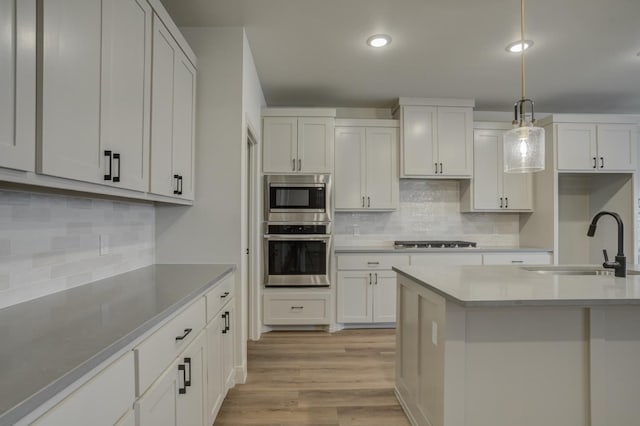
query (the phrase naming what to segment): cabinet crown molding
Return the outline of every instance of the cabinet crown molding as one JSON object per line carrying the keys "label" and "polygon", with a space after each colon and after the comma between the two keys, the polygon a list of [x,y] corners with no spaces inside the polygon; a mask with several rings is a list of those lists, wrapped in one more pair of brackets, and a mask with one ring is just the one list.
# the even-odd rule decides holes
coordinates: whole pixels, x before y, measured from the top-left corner
{"label": "cabinet crown molding", "polygon": [[400,97],[398,101],[398,106],[432,106],[455,107],[475,107],[475,99],[464,99],[442,98],[428,98],[406,97]]}
{"label": "cabinet crown molding", "polygon": [[311,108],[297,107],[271,107],[271,108],[262,108],[262,117],[336,117],[336,108],[317,108],[309,107]]}
{"label": "cabinet crown molding", "polygon": [[625,124],[640,125],[640,115],[636,114],[552,114],[538,121],[537,125],[541,127],[553,123],[577,123],[610,124]]}

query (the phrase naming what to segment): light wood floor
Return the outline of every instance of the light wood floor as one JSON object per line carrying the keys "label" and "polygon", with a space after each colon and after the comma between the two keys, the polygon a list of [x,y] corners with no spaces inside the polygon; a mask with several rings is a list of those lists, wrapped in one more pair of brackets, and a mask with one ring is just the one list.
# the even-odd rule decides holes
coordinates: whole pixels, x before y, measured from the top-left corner
{"label": "light wood floor", "polygon": [[402,426],[410,425],[394,395],[394,368],[395,330],[347,330],[331,334],[324,332],[274,332],[263,334],[261,341],[248,343],[248,376],[246,384],[238,385],[229,392],[215,422],[215,426],[266,425],[305,425],[346,426],[367,425]]}

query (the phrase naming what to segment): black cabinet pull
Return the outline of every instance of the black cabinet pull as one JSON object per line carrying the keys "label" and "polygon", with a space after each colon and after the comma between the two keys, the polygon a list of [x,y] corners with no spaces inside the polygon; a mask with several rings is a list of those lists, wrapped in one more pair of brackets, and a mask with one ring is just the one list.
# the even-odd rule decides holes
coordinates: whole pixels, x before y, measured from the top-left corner
{"label": "black cabinet pull", "polygon": [[227,332],[227,312],[225,312],[222,316],[223,321],[224,319],[224,324],[222,332],[222,334],[226,334]]}
{"label": "black cabinet pull", "polygon": [[227,332],[230,331],[230,312],[226,311],[225,314],[225,319],[226,317],[225,324],[225,328]]}
{"label": "black cabinet pull", "polygon": [[601,166],[599,167],[604,168],[604,157],[600,157],[601,165]]}
{"label": "black cabinet pull", "polygon": [[443,174],[443,163],[439,163],[440,165],[440,174]]}
{"label": "black cabinet pull", "polygon": [[292,160],[293,168],[292,166],[292,171],[296,171],[296,160],[294,157]]}
{"label": "black cabinet pull", "polygon": [[291,306],[291,309],[294,310],[302,310],[305,308],[302,306]]}
{"label": "black cabinet pull", "polygon": [[367,200],[367,207],[369,207],[370,209],[371,205],[371,199],[368,195]]}
{"label": "black cabinet pull", "polygon": [[597,158],[595,157],[593,157],[593,168],[596,169],[597,167]]}
{"label": "black cabinet pull", "polygon": [[500,197],[500,208],[503,208],[503,197]]}
{"label": "black cabinet pull", "polygon": [[192,332],[192,328],[188,328],[184,329],[184,333],[182,336],[178,336],[174,339],[177,341],[183,340]]}
{"label": "black cabinet pull", "polygon": [[508,208],[508,197],[505,197],[505,208]]}
{"label": "black cabinet pull", "polygon": [[436,163],[438,162],[434,163],[435,167],[435,174],[438,174],[438,163]]}
{"label": "black cabinet pull", "polygon": [[176,181],[176,189],[174,189],[173,194],[178,195],[179,193],[179,177],[181,177],[177,174],[174,174],[173,176]]}
{"label": "black cabinet pull", "polygon": [[181,195],[183,194],[183,177],[181,174],[178,179],[179,187],[178,194]]}
{"label": "black cabinet pull", "polygon": [[112,180],[112,151],[110,150],[105,150],[104,152],[104,156],[109,158],[109,169],[108,174],[105,174],[104,176],[104,180]]}
{"label": "black cabinet pull", "polygon": [[223,299],[226,298],[229,294],[229,292],[224,292],[224,294],[219,297]]}
{"label": "black cabinet pull", "polygon": [[121,166],[121,157],[119,153],[114,153],[113,156],[113,160],[117,160],[118,163],[116,164],[118,165],[117,170],[117,174],[116,176],[114,172],[113,181],[114,182],[120,182]]}
{"label": "black cabinet pull", "polygon": [[189,357],[185,357],[184,359],[185,365],[188,365],[188,379],[185,372],[185,379],[184,384],[185,382],[185,389],[187,386],[191,386],[192,371],[191,358]]}
{"label": "black cabinet pull", "polygon": [[185,365],[181,364],[179,364],[178,367],[179,373],[181,372],[182,374],[184,386],[179,386],[179,394],[186,394],[186,372]]}
{"label": "black cabinet pull", "polygon": [[373,274],[375,275],[375,280],[374,284],[377,285],[378,283],[378,275],[377,273]]}
{"label": "black cabinet pull", "polygon": [[372,273],[369,273],[369,285],[372,285]]}

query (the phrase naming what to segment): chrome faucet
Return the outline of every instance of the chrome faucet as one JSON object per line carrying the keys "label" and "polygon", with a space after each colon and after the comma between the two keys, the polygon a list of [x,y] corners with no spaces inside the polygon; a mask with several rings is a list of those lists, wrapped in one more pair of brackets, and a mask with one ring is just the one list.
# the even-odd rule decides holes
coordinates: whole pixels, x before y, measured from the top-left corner
{"label": "chrome faucet", "polygon": [[592,237],[595,235],[597,223],[601,216],[608,215],[614,217],[617,223],[618,235],[618,251],[615,257],[615,261],[610,263],[606,249],[603,249],[604,261],[603,268],[614,269],[616,277],[626,277],[626,258],[623,252],[623,223],[619,215],[615,212],[601,211],[595,215],[588,229],[587,236]]}

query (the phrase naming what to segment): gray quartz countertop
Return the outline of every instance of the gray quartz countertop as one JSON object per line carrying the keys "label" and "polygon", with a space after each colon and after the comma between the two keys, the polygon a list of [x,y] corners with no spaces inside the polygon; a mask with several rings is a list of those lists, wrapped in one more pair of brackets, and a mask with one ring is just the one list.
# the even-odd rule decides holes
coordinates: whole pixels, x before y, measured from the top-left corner
{"label": "gray quartz countertop", "polygon": [[562,271],[573,269],[601,269],[600,265],[478,266],[457,266],[436,265],[428,267],[418,266],[393,267],[394,271],[439,294],[449,301],[464,307],[523,306],[600,306],[633,305],[640,306],[640,278],[638,265],[629,267],[627,277],[619,278],[612,275],[565,275]]}
{"label": "gray quartz countertop", "polygon": [[184,265],[153,265],[9,307],[0,310],[0,425],[11,425],[112,356],[125,348],[164,319],[203,294],[235,269],[234,265]]}
{"label": "gray quartz countertop", "polygon": [[453,248],[418,248],[396,249],[391,245],[347,245],[341,246],[339,245],[334,248],[335,254],[348,253],[401,253],[405,254],[418,253],[440,253],[444,252],[451,253],[499,253],[522,252],[540,253],[551,252],[551,249],[539,248],[517,247],[497,247]]}

